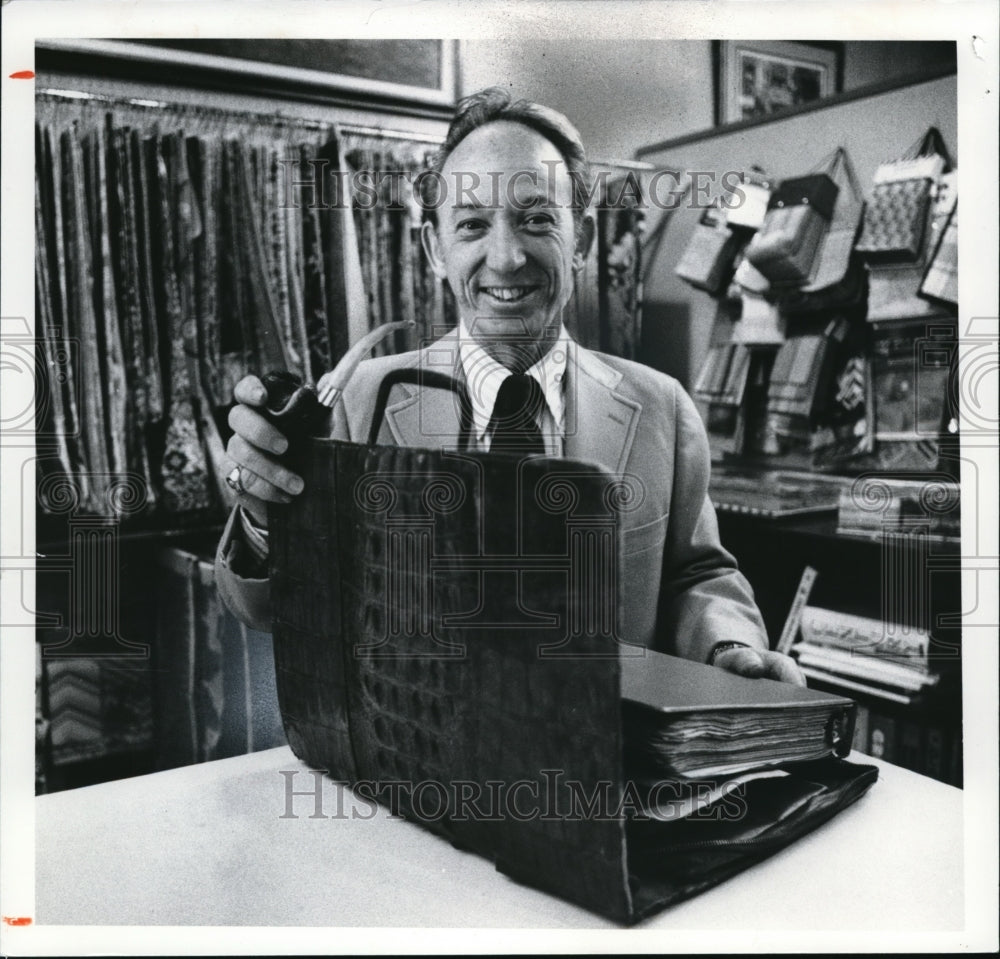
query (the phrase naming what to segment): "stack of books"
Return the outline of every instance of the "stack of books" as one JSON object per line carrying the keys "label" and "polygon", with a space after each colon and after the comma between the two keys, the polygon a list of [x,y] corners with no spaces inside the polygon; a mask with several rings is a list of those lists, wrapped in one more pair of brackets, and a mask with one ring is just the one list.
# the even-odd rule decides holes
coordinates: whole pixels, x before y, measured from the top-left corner
{"label": "stack of books", "polygon": [[805,606],[802,611],[800,631],[802,639],[791,648],[805,676],[853,693],[860,692],[895,703],[908,704],[922,691],[938,683],[939,675],[929,665],[930,636],[926,631],[886,624],[880,620],[847,614],[812,606]]}
{"label": "stack of books", "polygon": [[878,535],[886,531],[923,528],[926,535],[948,539],[961,538],[960,496],[958,483],[943,479],[892,479],[877,475],[859,478],[852,486],[841,490],[838,509],[838,532],[854,535]]}
{"label": "stack of books", "polygon": [[788,470],[743,470],[736,468],[718,467],[713,470],[710,481],[709,496],[717,510],[775,518],[837,511],[844,480]]}

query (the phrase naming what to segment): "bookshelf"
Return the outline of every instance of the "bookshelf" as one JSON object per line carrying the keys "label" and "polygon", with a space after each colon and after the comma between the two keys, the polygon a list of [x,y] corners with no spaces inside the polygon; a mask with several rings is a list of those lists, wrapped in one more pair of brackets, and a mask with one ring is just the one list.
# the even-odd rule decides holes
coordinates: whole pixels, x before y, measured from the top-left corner
{"label": "bookshelf", "polygon": [[937,684],[917,694],[906,704],[811,679],[809,684],[849,694],[858,702],[861,714],[854,748],[959,787],[962,783],[961,629],[957,624],[961,619],[960,544],[954,539],[886,531],[885,535],[867,536],[837,532],[837,514],[776,519],[718,510],[722,543],[732,552],[752,586],[773,644],[780,634],[806,565],[818,571],[808,604],[841,613],[889,622],[901,603],[908,605],[914,627],[927,629],[931,636],[930,660],[941,676]]}

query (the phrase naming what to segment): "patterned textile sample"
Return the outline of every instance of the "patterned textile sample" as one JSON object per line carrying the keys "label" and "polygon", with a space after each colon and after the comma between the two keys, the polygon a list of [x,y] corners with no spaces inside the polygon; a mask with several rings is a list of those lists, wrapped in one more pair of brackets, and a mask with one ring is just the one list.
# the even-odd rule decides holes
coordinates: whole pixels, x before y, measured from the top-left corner
{"label": "patterned textile sample", "polygon": [[185,550],[169,548],[160,553],[157,604],[164,614],[157,616],[155,696],[159,724],[157,762],[162,769],[241,754],[282,744],[284,740],[276,698],[273,659],[270,638],[242,625],[221,602],[215,589],[213,564]]}
{"label": "patterned textile sample", "polygon": [[42,659],[47,691],[49,734],[52,764],[56,766],[118,754],[151,749],[153,741],[153,728],[150,674],[147,664],[128,659],[71,657],[64,659]]}
{"label": "patterned textile sample", "polygon": [[[211,505],[207,464],[197,427],[188,351],[195,327],[193,296],[194,281],[191,243],[201,227],[193,201],[179,137],[164,139],[157,137],[152,140],[153,161],[155,165],[161,242],[163,295],[170,335],[170,383],[169,416],[161,473],[166,509],[176,512],[204,509]],[[169,200],[172,195],[179,200],[175,222]],[[166,154],[173,160],[173,171],[168,171]]]}

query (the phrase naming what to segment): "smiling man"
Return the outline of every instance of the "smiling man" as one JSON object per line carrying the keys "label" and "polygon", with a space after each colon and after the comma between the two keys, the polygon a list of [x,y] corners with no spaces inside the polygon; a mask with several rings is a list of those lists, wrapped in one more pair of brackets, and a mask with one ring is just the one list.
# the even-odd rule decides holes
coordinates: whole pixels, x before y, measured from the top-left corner
{"label": "smiling man", "polygon": [[[577,131],[562,114],[526,101],[512,101],[505,91],[491,88],[461,102],[438,158],[438,202],[430,203],[422,241],[433,269],[454,291],[460,317],[458,328],[418,351],[366,361],[358,367],[334,413],[333,437],[366,442],[379,386],[386,373],[403,368],[447,372],[464,384],[472,407],[473,446],[479,450],[568,457],[597,463],[631,482],[637,498],[623,515],[624,639],[743,674],[803,683],[795,662],[771,650],[748,583],[719,542],[716,518],[708,498],[709,458],[705,432],[693,403],[675,380],[640,364],[586,350],[568,337],[561,318],[593,238],[593,221],[587,214],[586,157]],[[302,482],[274,459],[288,444],[257,410],[267,401],[261,381],[249,376],[236,387],[229,457],[237,465],[240,503],[226,528],[217,557],[217,581],[224,600],[241,619],[264,630],[271,629],[267,575],[266,501],[287,501],[302,490]],[[399,383],[390,394],[379,443],[458,449],[460,411],[453,394]]]}
{"label": "smiling man", "polygon": [[593,233],[593,220],[585,219],[574,198],[573,181],[558,147],[538,131],[512,120],[500,120],[472,129],[451,151],[442,167],[443,184],[461,183],[465,172],[488,171],[491,176],[473,175],[474,188],[455,190],[455,202],[436,211],[436,223],[424,224],[424,244],[436,274],[447,279],[456,297],[461,321],[461,340],[477,342],[497,363],[514,372],[522,373],[549,353],[561,328],[563,308],[572,294],[574,272],[581,268]]}

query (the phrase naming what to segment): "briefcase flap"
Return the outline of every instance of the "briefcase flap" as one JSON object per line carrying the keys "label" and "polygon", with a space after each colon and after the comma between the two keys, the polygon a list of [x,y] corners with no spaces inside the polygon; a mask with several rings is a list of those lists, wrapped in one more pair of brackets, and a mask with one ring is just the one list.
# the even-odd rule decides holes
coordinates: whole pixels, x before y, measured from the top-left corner
{"label": "briefcase flap", "polygon": [[806,287],[788,287],[779,289],[777,299],[779,306],[790,322],[822,314],[842,313],[858,309],[864,304],[868,289],[868,273],[861,261],[852,258],[845,274],[840,280],[824,288],[811,291]]}
{"label": "briefcase flap", "polygon": [[839,187],[827,173],[818,173],[783,180],[772,195],[768,207],[769,211],[798,206],[807,206],[816,211],[819,216],[828,221],[831,219],[839,192]]}
{"label": "briefcase flap", "polygon": [[880,164],[873,177],[873,185],[911,180],[919,180],[936,181],[945,170],[946,162],[944,157],[937,153],[933,153],[928,155]]}
{"label": "briefcase flap", "polygon": [[[859,799],[878,779],[878,768],[831,757],[813,762],[790,764],[773,771],[773,775],[752,779],[696,813],[676,820],[632,817],[626,827],[634,919],[640,919],[668,905],[692,897],[777,852],[824,823]],[[660,787],[660,798],[670,797],[670,790]],[[668,814],[676,807],[666,806]]]}
{"label": "briefcase flap", "polygon": [[747,247],[746,256],[756,269],[774,284],[802,283],[810,277],[818,248],[827,230],[840,190],[835,181],[826,172],[788,179],[782,182],[772,195],[764,222]]}
{"label": "briefcase flap", "polygon": [[807,204],[773,209],[769,211],[763,228],[756,234],[746,250],[746,256],[757,269],[773,283],[796,283],[805,281],[810,275],[817,250],[829,223],[812,207]]}

